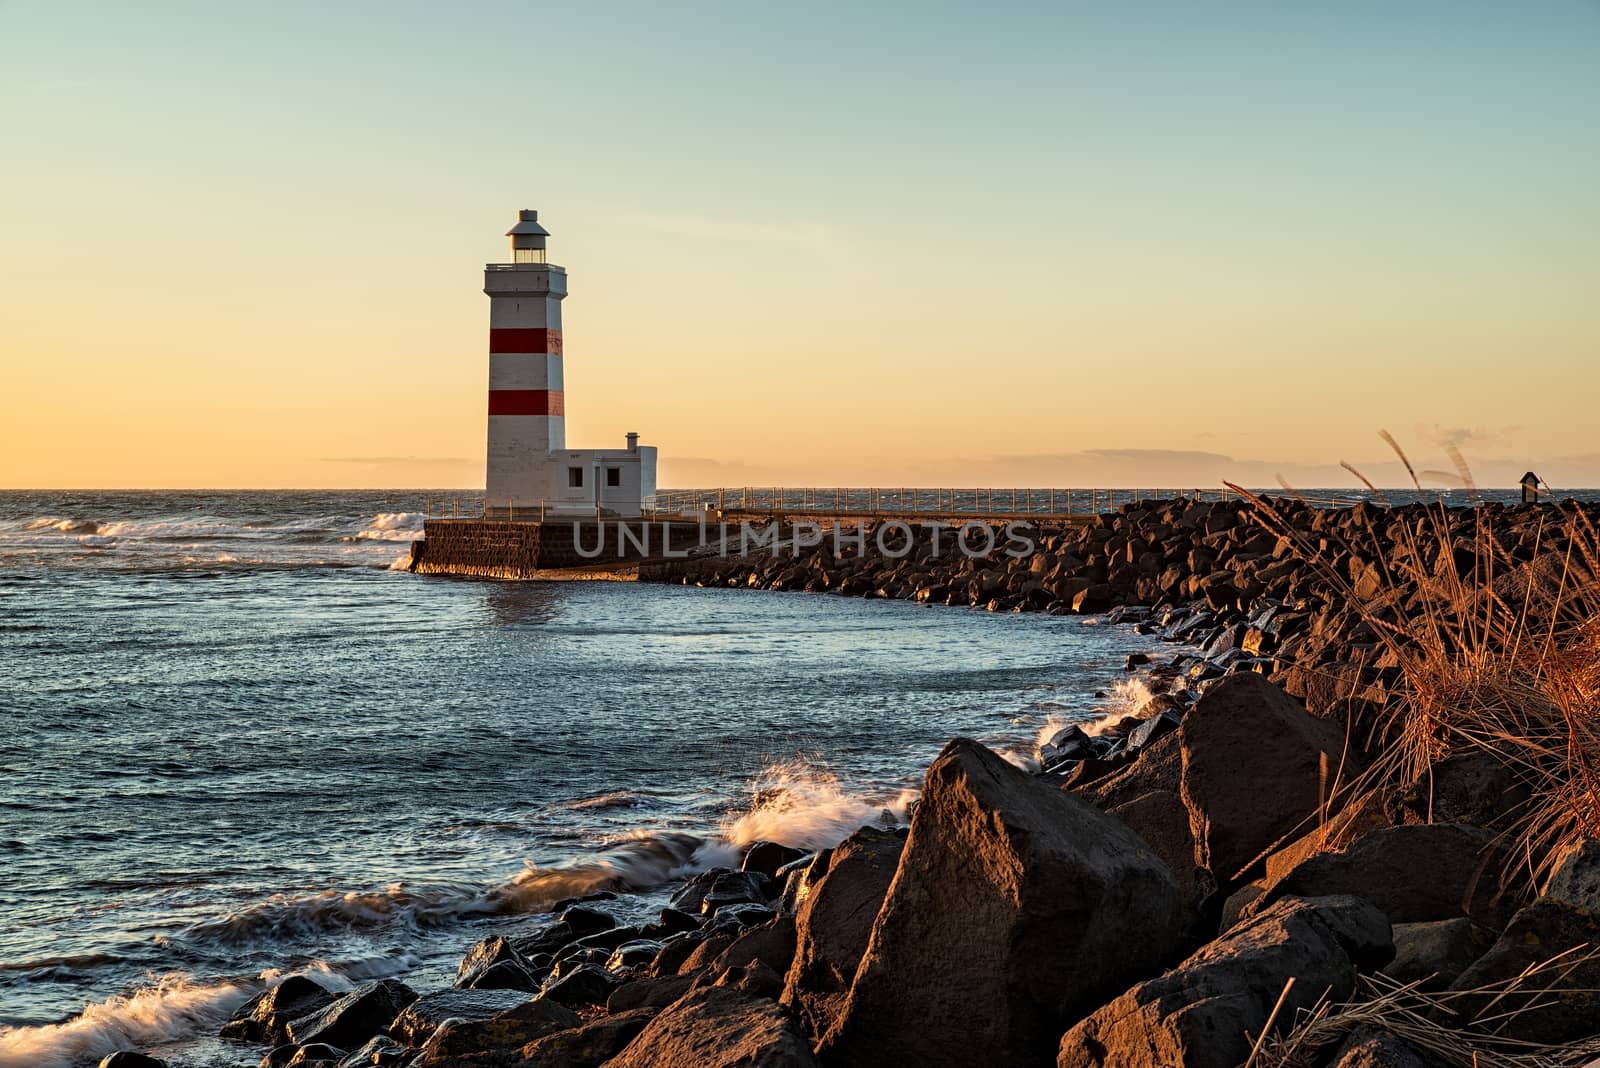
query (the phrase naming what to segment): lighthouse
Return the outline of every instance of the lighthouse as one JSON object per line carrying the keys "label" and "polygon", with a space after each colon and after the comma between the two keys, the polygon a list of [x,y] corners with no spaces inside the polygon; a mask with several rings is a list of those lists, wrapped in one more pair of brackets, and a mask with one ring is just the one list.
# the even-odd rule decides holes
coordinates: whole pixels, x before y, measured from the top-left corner
{"label": "lighthouse", "polygon": [[567,291],[567,271],[547,260],[548,231],[539,223],[536,210],[521,210],[516,224],[508,231],[512,262],[485,265],[484,291],[490,299],[486,489],[486,510],[549,514],[638,516],[646,499],[655,495],[656,448],[639,445],[637,433],[628,433],[625,448],[613,450],[568,450],[565,437],[564,351],[561,310]]}

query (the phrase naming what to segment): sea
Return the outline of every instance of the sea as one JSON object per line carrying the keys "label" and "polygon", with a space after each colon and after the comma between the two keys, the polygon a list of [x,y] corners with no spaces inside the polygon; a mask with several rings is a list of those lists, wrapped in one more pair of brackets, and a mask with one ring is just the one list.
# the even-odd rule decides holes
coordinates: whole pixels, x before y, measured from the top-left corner
{"label": "sea", "polygon": [[1123,715],[1147,696],[1122,670],[1124,657],[1153,641],[1095,620],[789,593],[623,583],[509,583],[418,577],[402,568],[425,511],[469,494],[421,490],[356,492],[0,492],[0,1068],[73,1068],[125,1047],[151,1051],[187,1068],[255,1063],[261,1053],[213,1037],[228,1013],[267,984],[298,972],[337,989],[392,975],[420,989],[448,985],[460,956],[481,937],[536,927],[562,898],[606,890],[623,918],[645,917],[687,873],[737,861],[741,847],[760,839],[825,848],[863,824],[904,822],[927,763],[951,736],[974,736],[1026,766],[1041,731]]}

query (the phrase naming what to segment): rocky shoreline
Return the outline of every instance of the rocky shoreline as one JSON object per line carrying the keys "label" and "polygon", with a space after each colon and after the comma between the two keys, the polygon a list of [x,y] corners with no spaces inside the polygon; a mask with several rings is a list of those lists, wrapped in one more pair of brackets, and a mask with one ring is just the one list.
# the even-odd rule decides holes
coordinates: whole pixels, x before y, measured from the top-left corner
{"label": "rocky shoreline", "polygon": [[[1097,613],[1197,649],[1145,668],[1156,692],[1140,714],[1095,735],[1071,726],[1044,740],[1030,773],[967,738],[951,741],[929,768],[908,829],[863,828],[835,847],[810,854],[768,841],[748,848],[739,867],[695,874],[648,924],[619,923],[604,893],[570,901],[522,932],[473,945],[449,988],[422,991],[385,979],[339,995],[304,977],[289,978],[243,1006],[222,1030],[267,1065],[525,1068],[1000,1066],[1078,1068],[1339,1068],[1581,1065],[1600,1051],[1600,845],[1576,811],[1596,800],[1585,779],[1548,811],[1537,806],[1573,773],[1546,767],[1516,738],[1433,731],[1450,713],[1419,698],[1425,672],[1479,659],[1522,656],[1522,630],[1477,627],[1478,613],[1515,601],[1524,618],[1549,622],[1547,654],[1588,648],[1593,559],[1575,571],[1598,509],[1354,509],[1332,512],[1275,501],[1144,504],[1082,528],[1038,532],[1036,551],[1019,558],[833,556],[829,545],[790,559],[682,562],[660,580],[888,597],[1007,610]],[[146,1067],[160,1062],[128,1052],[107,1057],[106,1068]],[[1570,697],[1587,717],[1596,691],[1579,686]],[[1529,812],[1555,813],[1528,835]]]}

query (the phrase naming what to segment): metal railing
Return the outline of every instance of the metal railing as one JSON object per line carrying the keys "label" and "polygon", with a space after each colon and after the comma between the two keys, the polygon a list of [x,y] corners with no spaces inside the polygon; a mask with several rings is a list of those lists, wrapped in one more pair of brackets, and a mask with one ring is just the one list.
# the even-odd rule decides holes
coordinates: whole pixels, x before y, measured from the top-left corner
{"label": "metal railing", "polygon": [[[1227,488],[1039,488],[742,487],[665,491],[643,498],[642,515],[647,518],[696,516],[711,509],[728,515],[906,515],[1085,517],[1115,511],[1123,505],[1159,501],[1227,502],[1240,496]],[[556,513],[565,518],[616,516],[604,508],[576,510],[571,502],[541,501],[535,504],[493,505],[480,495],[428,495],[421,508],[426,519],[541,521]],[[1367,496],[1313,496],[1290,494],[1316,507],[1347,507],[1362,503],[1384,505]]]}
{"label": "metal railing", "polygon": [[915,514],[1081,516],[1113,511],[1125,504],[1158,500],[1225,501],[1237,496],[1228,490],[1140,488],[830,487],[749,487],[666,491],[645,499],[645,511],[666,514],[691,514],[711,509],[726,513],[788,514],[793,513],[844,514]]}

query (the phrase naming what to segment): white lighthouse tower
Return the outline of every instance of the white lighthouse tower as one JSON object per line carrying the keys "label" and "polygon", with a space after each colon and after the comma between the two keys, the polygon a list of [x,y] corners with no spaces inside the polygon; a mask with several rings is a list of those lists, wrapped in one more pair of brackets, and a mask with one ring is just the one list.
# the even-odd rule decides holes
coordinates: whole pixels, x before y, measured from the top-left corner
{"label": "white lighthouse tower", "polygon": [[640,515],[644,498],[655,494],[656,448],[637,445],[638,435],[630,433],[622,450],[570,450],[566,449],[561,303],[568,293],[565,268],[547,262],[547,230],[538,222],[536,210],[521,210],[517,224],[508,232],[513,262],[485,266],[484,292],[490,297],[489,380],[486,500],[487,509],[580,515]]}

